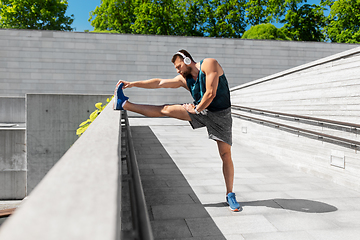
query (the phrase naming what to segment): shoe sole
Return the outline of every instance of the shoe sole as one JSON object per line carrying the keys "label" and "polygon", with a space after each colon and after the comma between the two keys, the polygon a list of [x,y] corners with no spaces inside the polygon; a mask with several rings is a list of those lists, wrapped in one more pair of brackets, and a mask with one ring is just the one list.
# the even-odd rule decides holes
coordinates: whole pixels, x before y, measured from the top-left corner
{"label": "shoe sole", "polygon": [[[122,88],[124,84],[122,83],[115,89],[115,93],[114,97],[115,96],[113,108],[115,110],[124,110],[121,105],[121,104],[118,103],[119,97],[118,99],[119,91],[122,91]],[[128,97],[124,96],[123,92],[122,94],[123,96],[126,100],[129,99]]]}
{"label": "shoe sole", "polygon": [[233,209],[229,207],[230,210],[234,212],[238,212],[241,211],[237,208],[238,209]]}

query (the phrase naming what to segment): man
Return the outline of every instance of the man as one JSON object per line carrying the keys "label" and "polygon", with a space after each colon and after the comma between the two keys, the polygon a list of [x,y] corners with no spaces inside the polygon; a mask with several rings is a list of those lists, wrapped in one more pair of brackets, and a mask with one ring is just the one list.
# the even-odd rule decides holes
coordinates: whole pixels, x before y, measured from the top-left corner
{"label": "man", "polygon": [[[209,137],[217,142],[219,153],[223,163],[223,173],[226,185],[226,200],[229,206],[232,211],[239,211],[240,207],[233,192],[234,168],[231,156],[232,134],[232,125],[230,95],[227,79],[221,66],[215,59],[207,58],[197,63],[193,59],[189,53],[185,50],[181,50],[173,55],[172,61],[179,75],[172,79],[160,79],[156,78],[142,81],[129,82],[120,80],[117,85],[115,91],[115,98],[114,109],[119,110],[126,110],[138,113],[150,117],[161,117],[166,116],[188,121],[194,129],[206,126],[208,131]],[[153,89],[156,88],[176,88],[183,87],[189,91],[194,99],[194,104],[172,105],[167,105],[159,106],[135,104],[127,100],[130,99],[124,95],[122,89],[136,87]]]}

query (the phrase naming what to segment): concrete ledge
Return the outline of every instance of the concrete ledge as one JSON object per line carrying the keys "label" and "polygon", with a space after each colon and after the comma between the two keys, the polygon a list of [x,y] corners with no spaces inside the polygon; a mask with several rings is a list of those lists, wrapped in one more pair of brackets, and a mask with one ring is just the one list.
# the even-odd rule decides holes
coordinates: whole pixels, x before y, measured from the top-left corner
{"label": "concrete ledge", "polygon": [[0,199],[3,200],[13,200],[17,199],[19,200],[23,199],[26,195],[26,173],[28,173],[24,170],[7,170],[3,171],[0,171]]}
{"label": "concrete ledge", "polygon": [[74,144],[51,170],[19,208],[2,226],[0,230],[0,239],[26,239],[30,240],[49,239],[84,239],[100,240],[115,239],[118,222],[118,190],[120,186],[119,175],[119,149],[118,145],[120,138],[120,112],[112,110],[112,102],[103,111],[87,130]]}

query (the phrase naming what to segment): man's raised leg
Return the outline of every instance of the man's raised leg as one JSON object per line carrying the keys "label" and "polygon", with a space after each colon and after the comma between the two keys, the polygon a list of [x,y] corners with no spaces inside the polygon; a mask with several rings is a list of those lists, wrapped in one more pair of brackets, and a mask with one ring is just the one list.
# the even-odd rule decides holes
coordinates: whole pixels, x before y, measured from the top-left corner
{"label": "man's raised leg", "polygon": [[178,119],[187,121],[191,121],[191,119],[187,111],[180,105],[164,105],[160,106],[150,105],[135,104],[128,101],[123,105],[123,109],[126,110],[138,113],[148,117],[162,117],[166,116]]}
{"label": "man's raised leg", "polygon": [[117,85],[114,93],[115,97],[114,102],[114,110],[126,110],[138,113],[148,117],[162,117],[166,116],[182,120],[191,121],[191,119],[186,110],[180,105],[165,105],[159,106],[151,105],[135,104],[128,101],[129,98],[124,95],[122,88],[124,84],[120,83],[121,84]]}

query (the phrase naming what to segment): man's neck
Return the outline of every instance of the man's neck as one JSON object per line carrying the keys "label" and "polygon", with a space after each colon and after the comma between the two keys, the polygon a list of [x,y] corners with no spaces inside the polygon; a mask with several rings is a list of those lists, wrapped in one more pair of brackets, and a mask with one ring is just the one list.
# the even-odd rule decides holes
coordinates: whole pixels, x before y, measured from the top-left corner
{"label": "man's neck", "polygon": [[198,63],[194,63],[192,67],[192,69],[191,74],[194,80],[198,80],[197,79],[200,69],[200,65]]}

